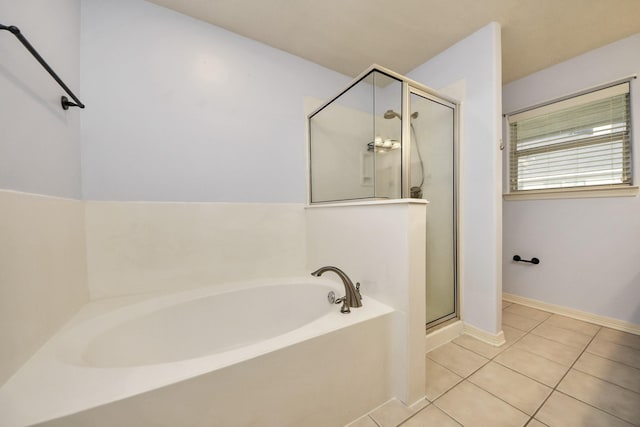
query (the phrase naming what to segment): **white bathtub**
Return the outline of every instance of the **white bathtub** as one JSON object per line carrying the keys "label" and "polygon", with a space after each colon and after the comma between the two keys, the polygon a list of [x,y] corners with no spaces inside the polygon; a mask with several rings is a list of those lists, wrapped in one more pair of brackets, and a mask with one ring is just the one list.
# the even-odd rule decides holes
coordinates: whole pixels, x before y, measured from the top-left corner
{"label": "white bathtub", "polygon": [[216,286],[148,298],[134,297],[90,303],[0,389],[0,426],[36,424],[74,426],[120,426],[279,425],[342,425],[390,398],[391,308],[365,296],[363,308],[353,309],[351,314],[341,314],[338,306],[327,302],[328,291],[343,295],[342,286],[333,281],[312,278],[281,280],[277,283]]}

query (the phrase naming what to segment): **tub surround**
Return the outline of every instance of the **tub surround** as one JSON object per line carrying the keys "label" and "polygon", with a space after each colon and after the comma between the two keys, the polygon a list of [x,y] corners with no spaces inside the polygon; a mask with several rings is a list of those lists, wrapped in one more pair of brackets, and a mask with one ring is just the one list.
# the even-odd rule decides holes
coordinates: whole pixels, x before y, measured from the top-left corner
{"label": "tub surround", "polygon": [[370,296],[394,308],[393,339],[393,395],[406,403],[411,404],[423,398],[425,394],[424,374],[425,364],[424,358],[425,292],[425,220],[428,210],[426,200],[403,199],[380,203],[374,202],[317,205],[307,208],[307,262],[310,270],[323,265],[339,265],[353,280],[361,283],[364,305]]}
{"label": "tub surround", "polygon": [[6,381],[35,351],[88,301],[86,277],[84,230],[84,207],[81,201],[4,190],[0,190],[0,385]]}
{"label": "tub surround", "polygon": [[212,284],[309,274],[305,269],[306,239],[303,204],[139,202],[86,202],[86,215],[87,255],[89,286],[92,299],[139,293],[193,288]]}
{"label": "tub surround", "polygon": [[[335,282],[319,278],[303,277],[270,282],[220,285],[144,298],[140,296],[121,297],[89,303],[0,390],[0,422],[3,426],[28,425],[64,417],[47,425],[132,425],[143,421],[155,425],[201,425],[205,422],[220,425],[249,425],[254,417],[259,416],[262,424],[297,425],[308,419],[316,420],[318,426],[344,424],[391,398],[391,308],[368,297],[364,307],[352,310],[350,315],[340,314],[339,307],[326,302],[326,290],[341,291]],[[267,329],[249,344],[201,355],[202,331],[186,330],[183,348],[185,359],[155,361],[156,354],[148,354],[147,364],[135,354],[127,360],[117,347],[96,362],[91,343],[109,338],[118,325],[144,324],[147,316],[163,315],[170,324],[172,314],[185,318],[178,310],[193,312],[194,305],[222,303],[235,296],[242,299],[233,305],[240,307],[252,293],[274,293],[273,298],[285,300],[288,285],[309,290],[310,308],[318,314],[304,326],[297,325],[289,312],[281,311],[282,333],[272,337]],[[249,305],[243,316],[257,327],[243,332],[251,334],[260,333],[260,319],[251,320],[252,311]],[[359,361],[345,370],[344,356]],[[243,404],[248,398],[255,413],[246,413]],[[143,414],[152,401],[157,405],[147,414]],[[191,417],[182,412],[185,406],[193,410]],[[208,310],[214,315],[221,310]],[[142,331],[146,338],[151,333]]]}

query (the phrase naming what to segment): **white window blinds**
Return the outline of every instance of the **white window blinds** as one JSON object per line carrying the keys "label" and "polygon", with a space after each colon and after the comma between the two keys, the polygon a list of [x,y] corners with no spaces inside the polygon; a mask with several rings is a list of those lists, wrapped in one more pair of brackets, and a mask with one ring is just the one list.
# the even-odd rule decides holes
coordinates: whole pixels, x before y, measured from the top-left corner
{"label": "white window blinds", "polygon": [[509,178],[510,192],[558,188],[592,186],[631,185],[630,97],[629,82],[616,85],[509,116]]}

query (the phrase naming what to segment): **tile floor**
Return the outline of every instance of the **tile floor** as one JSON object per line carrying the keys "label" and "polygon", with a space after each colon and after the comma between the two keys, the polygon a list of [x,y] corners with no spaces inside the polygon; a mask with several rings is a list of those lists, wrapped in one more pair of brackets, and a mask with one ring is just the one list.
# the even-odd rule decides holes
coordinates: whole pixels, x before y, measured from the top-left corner
{"label": "tile floor", "polygon": [[500,347],[491,346],[468,336],[463,336],[426,354],[427,400],[409,408],[395,399],[351,424],[348,427],[492,426],[563,426],[640,426],[640,336],[622,332],[519,305],[503,301],[503,327],[506,343]]}

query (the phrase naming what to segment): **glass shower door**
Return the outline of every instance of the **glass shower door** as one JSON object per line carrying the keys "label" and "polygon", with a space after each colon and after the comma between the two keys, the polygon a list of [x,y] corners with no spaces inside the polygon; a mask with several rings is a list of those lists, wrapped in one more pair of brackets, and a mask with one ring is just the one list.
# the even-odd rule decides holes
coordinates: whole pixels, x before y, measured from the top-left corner
{"label": "glass shower door", "polygon": [[456,113],[455,106],[411,87],[410,102],[411,109],[410,190],[411,196],[428,200],[426,227],[426,317],[427,327],[434,326],[457,316],[457,268],[456,245],[457,240],[456,189],[456,142],[455,127]]}

